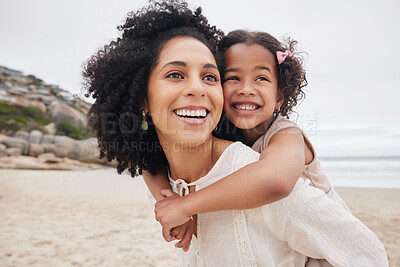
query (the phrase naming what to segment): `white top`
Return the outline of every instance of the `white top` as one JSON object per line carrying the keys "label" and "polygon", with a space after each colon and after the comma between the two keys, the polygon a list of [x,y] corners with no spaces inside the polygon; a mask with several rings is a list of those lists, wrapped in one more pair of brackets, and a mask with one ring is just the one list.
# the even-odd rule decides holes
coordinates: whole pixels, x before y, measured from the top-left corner
{"label": "white top", "polygon": [[[241,266],[245,267],[258,266],[305,266],[308,256],[317,259],[325,258],[331,264],[335,266],[388,266],[387,256],[383,246],[377,237],[361,222],[339,204],[331,199],[321,190],[309,185],[309,180],[300,178],[289,196],[276,202],[258,208],[246,210],[227,210],[198,214],[197,237],[193,237],[189,252],[178,251],[181,266]],[[189,186],[195,186],[196,191],[204,188],[246,165],[259,160],[259,153],[237,141],[227,148],[207,175],[192,183],[187,184],[181,179],[175,181],[170,178],[171,186],[175,192],[182,193],[182,188]]]}

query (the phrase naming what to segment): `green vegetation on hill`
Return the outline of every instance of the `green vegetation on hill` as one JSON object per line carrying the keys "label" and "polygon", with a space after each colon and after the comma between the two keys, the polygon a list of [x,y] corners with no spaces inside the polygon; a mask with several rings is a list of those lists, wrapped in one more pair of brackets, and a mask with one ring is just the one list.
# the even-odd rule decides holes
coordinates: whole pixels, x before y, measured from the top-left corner
{"label": "green vegetation on hill", "polygon": [[94,133],[87,128],[83,127],[76,127],[66,122],[59,122],[57,126],[57,130],[56,134],[59,135],[63,135],[68,136],[74,139],[86,139],[90,137],[95,137]]}
{"label": "green vegetation on hill", "polygon": [[52,95],[53,95],[57,97],[59,97],[59,93],[56,91],[51,87],[47,85],[45,87],[49,88]]}
{"label": "green vegetation on hill", "polygon": [[[52,122],[49,113],[49,103],[55,101],[63,103],[80,112],[85,115],[90,107],[90,103],[87,103],[83,100],[78,98],[73,101],[69,98],[68,92],[56,86],[52,86],[46,83],[41,79],[32,74],[21,77],[11,75],[6,73],[0,72],[0,83],[7,84],[1,88],[3,94],[7,94],[8,88],[14,89],[20,87],[28,89],[33,94],[39,93],[39,90],[45,88],[49,89],[50,94],[42,97],[37,96],[34,100],[27,98],[25,100],[41,102],[47,106],[47,112],[43,112],[39,109],[31,107],[27,107],[15,104],[0,102],[0,134],[10,135],[20,130],[29,132],[36,129],[43,133],[47,133],[45,126]],[[57,130],[56,134],[68,136],[75,139],[83,139],[95,136],[94,132],[90,131],[87,127],[76,127],[66,122],[62,122],[57,124]],[[24,92],[21,97],[25,98]]]}
{"label": "green vegetation on hill", "polygon": [[43,127],[51,122],[49,115],[45,113],[38,109],[30,107],[26,107],[19,105],[13,105],[5,103],[0,103],[0,132],[10,134],[20,130],[30,131],[36,129],[41,131],[45,133],[47,132]]}
{"label": "green vegetation on hill", "polygon": [[27,77],[31,79],[31,83],[30,81],[27,85],[35,85],[40,86],[44,85],[44,84],[43,80],[42,80],[38,78],[33,75],[28,75]]}

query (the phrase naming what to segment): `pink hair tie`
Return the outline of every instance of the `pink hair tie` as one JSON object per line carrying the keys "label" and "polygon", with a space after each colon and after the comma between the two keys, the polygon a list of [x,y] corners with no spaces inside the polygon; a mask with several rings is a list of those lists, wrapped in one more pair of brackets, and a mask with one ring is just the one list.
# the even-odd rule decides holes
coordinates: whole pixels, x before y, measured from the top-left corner
{"label": "pink hair tie", "polygon": [[291,57],[294,55],[288,50],[284,51],[286,52],[278,51],[276,53],[277,60],[279,65],[285,61],[286,57]]}

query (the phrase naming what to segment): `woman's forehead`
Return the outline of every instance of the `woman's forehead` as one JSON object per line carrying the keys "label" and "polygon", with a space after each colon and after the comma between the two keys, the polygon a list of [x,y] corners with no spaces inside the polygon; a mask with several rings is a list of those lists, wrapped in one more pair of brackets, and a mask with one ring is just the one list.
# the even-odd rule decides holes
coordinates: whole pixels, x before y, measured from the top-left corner
{"label": "woman's forehead", "polygon": [[160,53],[159,58],[159,63],[171,61],[180,61],[189,62],[202,61],[202,63],[215,63],[214,57],[208,47],[200,41],[194,38],[190,37],[175,37],[167,42],[164,46]]}

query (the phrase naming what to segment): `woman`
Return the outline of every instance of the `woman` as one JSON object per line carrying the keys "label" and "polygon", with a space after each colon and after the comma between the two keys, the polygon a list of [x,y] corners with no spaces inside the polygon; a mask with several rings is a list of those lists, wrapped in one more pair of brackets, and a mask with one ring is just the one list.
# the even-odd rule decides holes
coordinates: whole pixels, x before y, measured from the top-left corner
{"label": "woman", "polygon": [[[202,189],[240,168],[258,160],[259,154],[239,142],[235,143],[213,137],[212,132],[216,127],[222,112],[223,98],[217,63],[214,56],[216,44],[223,33],[209,25],[199,9],[192,13],[183,2],[167,1],[153,4],[130,15],[121,27],[123,35],[90,59],[84,72],[89,92],[96,100],[89,112],[89,123],[97,132],[102,157],[118,160],[118,173],[128,168],[133,177],[143,170],[156,173],[168,167],[171,179],[182,193]],[[340,264],[350,261],[350,257],[360,259],[359,263],[365,267],[373,260],[350,255],[344,245],[357,234],[369,239],[369,251],[379,254],[374,262],[384,262],[384,249],[373,234],[365,230],[365,226],[350,214],[339,209],[324,194],[311,187],[300,178],[289,198],[261,208],[246,210],[223,211],[201,214],[193,218],[196,237],[188,254],[180,254],[181,264],[193,266],[266,266],[285,265],[304,266],[308,255],[317,259],[331,253],[334,262]],[[297,236],[303,239],[299,247],[297,239],[282,241],[277,234],[285,236],[301,229],[289,224],[282,226],[297,210],[298,205],[304,205],[298,210],[314,215],[318,212],[324,213],[320,218],[323,224],[309,225],[313,230]],[[333,243],[331,238],[345,233],[346,243],[339,239]],[[314,239],[317,233],[325,233],[326,239]],[[335,225],[335,218],[341,218],[344,225]],[[301,197],[313,194],[313,202]],[[187,187],[187,183],[193,183],[193,187]],[[271,214],[265,219],[264,214]]]}

